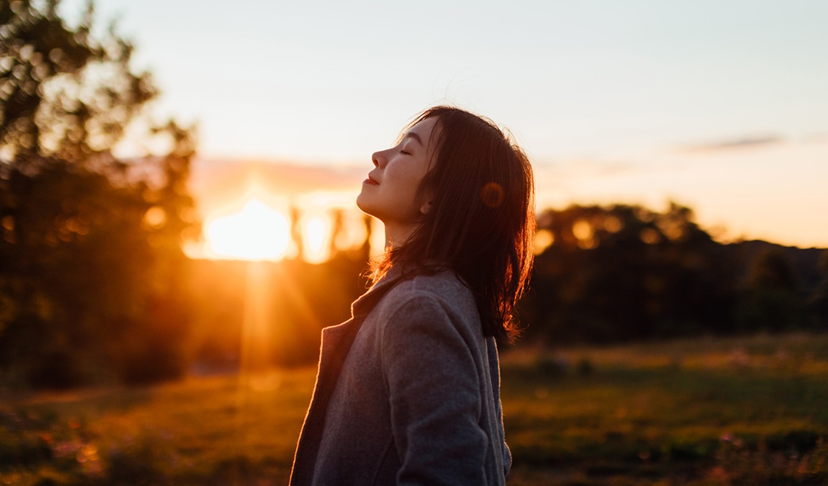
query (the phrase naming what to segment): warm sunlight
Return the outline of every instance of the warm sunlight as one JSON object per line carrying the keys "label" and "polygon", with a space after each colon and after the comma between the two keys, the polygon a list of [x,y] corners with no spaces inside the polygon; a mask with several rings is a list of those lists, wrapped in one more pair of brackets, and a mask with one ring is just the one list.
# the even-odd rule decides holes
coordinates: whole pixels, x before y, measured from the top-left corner
{"label": "warm sunlight", "polygon": [[257,199],[253,199],[246,203],[240,211],[224,217],[218,218],[207,224],[205,232],[209,252],[219,257],[246,260],[277,260],[284,257],[290,244],[290,224],[288,220],[281,212],[270,207]]}
{"label": "warm sunlight", "polygon": [[303,222],[302,228],[302,232],[304,259],[309,262],[314,263],[320,263],[326,260],[329,256],[329,250],[331,235],[331,224],[328,219],[321,215],[312,215]]}

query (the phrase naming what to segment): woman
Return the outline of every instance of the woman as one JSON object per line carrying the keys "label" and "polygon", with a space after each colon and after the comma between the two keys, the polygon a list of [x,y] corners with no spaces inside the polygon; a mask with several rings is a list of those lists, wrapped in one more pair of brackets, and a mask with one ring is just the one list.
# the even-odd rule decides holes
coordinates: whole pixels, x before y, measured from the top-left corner
{"label": "woman", "polygon": [[526,282],[532,262],[533,216],[533,183],[531,167],[525,154],[489,121],[457,108],[435,106],[419,115],[394,147],[373,154],[374,169],[370,172],[356,201],[360,209],[385,223],[386,254],[374,270],[374,286],[353,304],[351,320],[324,330],[316,386],[298,444],[291,477],[291,485],[453,484],[462,485],[504,484],[512,460],[504,439],[500,399],[499,370],[495,338],[510,340],[515,332],[511,314]]}

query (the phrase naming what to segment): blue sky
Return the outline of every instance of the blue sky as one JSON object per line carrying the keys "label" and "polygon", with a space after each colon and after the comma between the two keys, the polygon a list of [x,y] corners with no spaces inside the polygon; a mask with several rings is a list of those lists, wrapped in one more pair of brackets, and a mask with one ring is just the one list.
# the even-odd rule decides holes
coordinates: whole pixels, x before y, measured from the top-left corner
{"label": "blue sky", "polygon": [[[695,208],[703,226],[725,228],[722,238],[764,238],[788,244],[828,247],[828,223],[813,216],[828,209],[828,125],[828,2],[814,0],[778,1],[522,1],[316,2],[181,0],[100,0],[96,2],[100,19],[119,18],[120,31],[137,43],[136,67],[150,69],[164,93],[155,110],[199,125],[200,155],[206,165],[253,159],[326,168],[369,164],[371,152],[386,147],[409,118],[429,105],[448,102],[476,111],[509,128],[535,162],[541,205],[624,202],[648,204],[658,210],[671,198]],[[345,179],[338,189],[358,191],[358,180]],[[82,2],[64,1],[63,11],[78,11]]]}

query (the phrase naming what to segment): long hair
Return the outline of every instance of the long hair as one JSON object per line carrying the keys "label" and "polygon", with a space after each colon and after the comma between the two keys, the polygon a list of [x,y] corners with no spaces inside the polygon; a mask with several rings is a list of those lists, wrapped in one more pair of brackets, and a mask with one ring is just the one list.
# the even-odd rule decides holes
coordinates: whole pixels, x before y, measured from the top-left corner
{"label": "long hair", "polygon": [[518,332],[513,314],[515,306],[525,288],[533,262],[534,216],[534,186],[531,166],[525,153],[490,120],[454,107],[438,106],[422,112],[409,124],[409,128],[426,119],[436,117],[436,154],[431,168],[421,182],[417,194],[419,201],[431,201],[430,209],[404,244],[388,252],[376,268],[373,278],[378,279],[393,266],[401,265],[403,274],[432,273],[445,268],[453,270],[473,292],[481,319],[484,335],[512,341]]}

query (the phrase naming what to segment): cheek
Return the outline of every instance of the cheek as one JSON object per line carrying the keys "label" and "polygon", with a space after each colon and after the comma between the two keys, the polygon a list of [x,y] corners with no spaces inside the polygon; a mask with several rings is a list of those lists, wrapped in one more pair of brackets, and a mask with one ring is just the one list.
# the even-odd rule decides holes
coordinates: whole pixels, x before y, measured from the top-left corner
{"label": "cheek", "polygon": [[406,181],[404,189],[406,193],[413,196],[417,191],[422,180],[421,176],[414,174],[412,174]]}
{"label": "cheek", "polygon": [[429,168],[427,164],[423,162],[416,164],[412,164],[412,166],[408,168],[407,179],[409,187],[416,191],[427,174]]}
{"label": "cheek", "polygon": [[386,174],[384,188],[390,195],[396,195],[400,196],[412,194],[417,190],[422,177],[414,167],[397,167],[396,170],[390,171]]}
{"label": "cheek", "polygon": [[405,188],[402,188],[399,192],[400,197],[409,208],[412,211],[419,212],[419,205],[420,207],[418,196],[419,190],[425,174],[413,174],[406,182]]}

